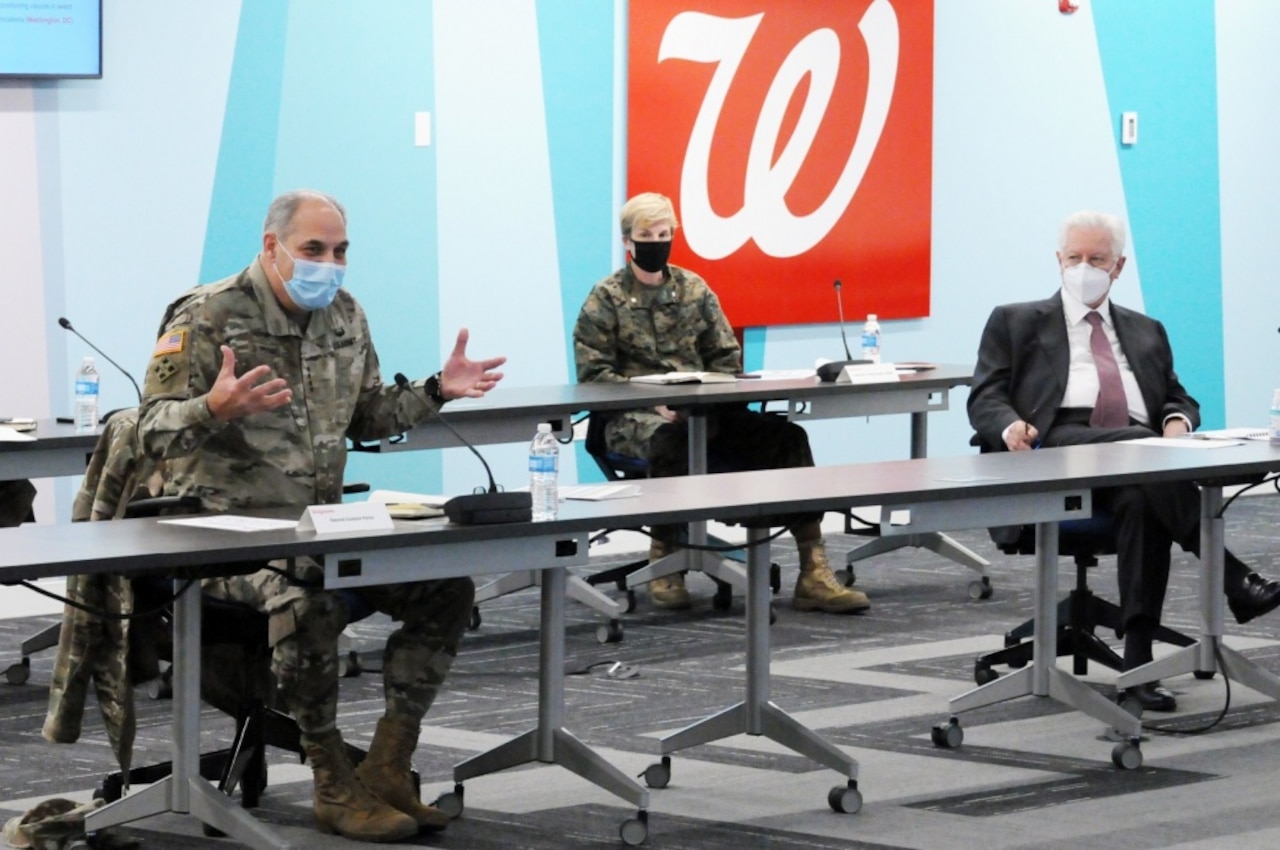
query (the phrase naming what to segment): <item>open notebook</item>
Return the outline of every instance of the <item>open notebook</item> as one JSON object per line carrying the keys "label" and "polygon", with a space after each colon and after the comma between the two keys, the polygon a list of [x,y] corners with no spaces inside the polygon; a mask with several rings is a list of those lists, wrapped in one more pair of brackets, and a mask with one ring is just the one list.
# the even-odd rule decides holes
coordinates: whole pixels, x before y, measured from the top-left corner
{"label": "open notebook", "polygon": [[387,490],[375,490],[369,493],[367,501],[385,503],[391,517],[397,519],[420,519],[444,516],[443,506],[448,497]]}
{"label": "open notebook", "polygon": [[629,381],[642,383],[661,384],[706,383],[733,382],[738,379],[734,374],[702,371],[674,371],[660,374],[633,376]]}

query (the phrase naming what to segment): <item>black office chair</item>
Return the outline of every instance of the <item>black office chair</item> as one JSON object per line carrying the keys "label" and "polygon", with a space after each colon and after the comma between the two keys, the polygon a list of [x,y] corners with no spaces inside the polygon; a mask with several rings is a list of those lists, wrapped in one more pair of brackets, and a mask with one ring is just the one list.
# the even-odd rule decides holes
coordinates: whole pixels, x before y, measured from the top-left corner
{"label": "black office chair", "polygon": [[[218,783],[219,790],[230,795],[240,788],[243,807],[256,808],[267,785],[266,746],[272,746],[304,757],[300,731],[294,719],[274,708],[276,683],[270,672],[271,649],[269,645],[267,617],[250,606],[205,595],[202,599],[202,654],[221,659],[219,664],[202,664],[202,698],[237,721],[233,742],[226,748],[200,754],[200,773],[204,778]],[[108,775],[97,793],[108,803],[120,798],[128,785],[154,783],[172,774],[171,761],[131,768],[127,776],[118,771]],[[200,511],[199,499],[178,497],[162,497],[131,501],[124,515],[128,518]],[[156,610],[173,598],[174,580],[158,577],[134,579],[135,610]],[[353,593],[347,603],[354,622],[373,613]],[[150,687],[152,697],[161,698],[172,695],[167,676]],[[347,743],[346,748],[352,765],[360,764],[367,752]],[[344,492],[361,492],[369,488],[362,483],[346,486]],[[420,778],[415,770],[411,773],[416,788]],[[166,626],[171,626],[171,616],[162,614]],[[217,831],[205,825],[206,835]]]}
{"label": "black office chair", "polygon": [[[1072,557],[1076,566],[1076,585],[1057,605],[1058,634],[1056,640],[1056,656],[1073,656],[1073,673],[1084,676],[1090,660],[1117,671],[1123,670],[1123,659],[1094,632],[1099,627],[1112,629],[1119,636],[1123,634],[1123,617],[1119,606],[1094,594],[1088,586],[1088,570],[1097,565],[1099,556],[1116,554],[1112,519],[1104,514],[1096,514],[1089,519],[1069,520],[1059,524],[1059,556]],[[982,655],[975,660],[974,679],[980,686],[999,677],[992,666],[1023,667],[1032,660],[1035,621],[1031,618],[1004,635],[1004,649]],[[991,528],[991,537],[1001,551],[1010,555],[1035,555],[1035,526]],[[1153,635],[1155,639],[1181,647],[1192,645],[1194,639],[1161,625]]]}
{"label": "black office chair", "polygon": [[[11,527],[36,520],[32,509],[37,491],[28,480],[0,481],[0,527]],[[26,682],[30,675],[30,657],[35,653],[57,645],[59,629],[55,623],[21,642],[21,660],[9,666],[3,673],[8,684],[20,685]]]}

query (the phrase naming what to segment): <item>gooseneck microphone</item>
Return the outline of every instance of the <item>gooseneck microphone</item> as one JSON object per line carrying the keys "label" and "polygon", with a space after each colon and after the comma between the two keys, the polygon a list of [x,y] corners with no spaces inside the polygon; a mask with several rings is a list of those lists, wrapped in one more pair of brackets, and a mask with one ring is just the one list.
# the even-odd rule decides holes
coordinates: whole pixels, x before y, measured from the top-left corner
{"label": "gooseneck microphone", "polygon": [[442,508],[451,522],[462,524],[492,524],[532,521],[532,495],[528,491],[508,492],[499,490],[489,465],[474,445],[450,424],[437,409],[415,389],[403,373],[396,373],[393,379],[400,390],[407,393],[422,405],[481,462],[488,478],[488,488],[486,492],[460,496],[449,499]]}
{"label": "gooseneck microphone", "polygon": [[[113,366],[127,378],[134,387],[139,406],[142,404],[142,394],[139,386],[131,374],[103,351],[74,328],[70,321],[64,317],[59,317],[57,321],[60,327],[72,333]],[[101,416],[100,422],[104,422],[119,410],[110,410]]]}
{"label": "gooseneck microphone", "polygon": [[846,356],[846,360],[853,360],[847,341],[845,322],[842,303],[842,284],[840,280],[836,279],[833,284],[836,295],[839,327],[843,345]]}
{"label": "gooseneck microphone", "polygon": [[849,365],[857,365],[872,362],[864,359],[853,359],[848,344],[842,302],[842,282],[837,278],[833,285],[836,294],[839,328],[846,359],[842,361],[833,361],[823,364],[817,368],[817,375],[822,382],[833,382],[837,380],[845,367]]}

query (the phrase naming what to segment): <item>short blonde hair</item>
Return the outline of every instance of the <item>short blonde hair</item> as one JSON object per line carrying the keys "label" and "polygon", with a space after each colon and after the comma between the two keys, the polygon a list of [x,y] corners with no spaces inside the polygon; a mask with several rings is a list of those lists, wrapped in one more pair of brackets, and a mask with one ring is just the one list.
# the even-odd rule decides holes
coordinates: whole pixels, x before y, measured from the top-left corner
{"label": "short blonde hair", "polygon": [[626,202],[620,212],[621,235],[625,238],[630,237],[633,229],[663,221],[670,221],[673,231],[679,227],[672,202],[667,196],[658,193],[648,192],[635,195]]}

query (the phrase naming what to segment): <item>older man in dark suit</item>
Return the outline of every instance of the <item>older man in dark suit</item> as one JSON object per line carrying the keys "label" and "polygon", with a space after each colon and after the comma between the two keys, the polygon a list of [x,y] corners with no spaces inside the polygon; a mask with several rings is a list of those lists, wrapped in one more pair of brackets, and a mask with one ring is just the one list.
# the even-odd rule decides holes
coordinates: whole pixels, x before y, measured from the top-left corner
{"label": "older man in dark suit", "polygon": [[[1193,430],[1199,423],[1199,406],[1178,381],[1166,332],[1160,322],[1109,301],[1110,288],[1125,266],[1125,228],[1119,218],[1084,210],[1067,217],[1061,228],[1057,256],[1062,278],[1062,290],[1045,300],[996,307],[983,332],[968,408],[971,423],[986,449],[1015,451],[1161,435],[1172,438]],[[1095,504],[1114,518],[1119,587],[1125,625],[1124,663],[1127,670],[1151,660],[1152,633],[1159,622],[1169,574],[1171,544],[1199,555],[1199,496],[1194,484],[1106,488],[1095,492]],[[1265,580],[1227,551],[1225,585],[1229,607],[1241,624],[1280,606],[1280,582]],[[1173,711],[1177,706],[1173,696],[1157,682],[1130,690],[1147,710]]]}

